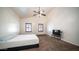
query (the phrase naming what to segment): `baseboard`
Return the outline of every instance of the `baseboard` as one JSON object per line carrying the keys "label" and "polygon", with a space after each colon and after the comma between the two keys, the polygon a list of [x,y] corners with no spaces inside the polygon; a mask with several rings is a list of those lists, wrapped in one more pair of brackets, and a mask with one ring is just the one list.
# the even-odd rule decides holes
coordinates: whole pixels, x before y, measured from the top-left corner
{"label": "baseboard", "polygon": [[63,41],[69,44],[79,47],[79,45],[74,44],[71,42],[61,39]]}

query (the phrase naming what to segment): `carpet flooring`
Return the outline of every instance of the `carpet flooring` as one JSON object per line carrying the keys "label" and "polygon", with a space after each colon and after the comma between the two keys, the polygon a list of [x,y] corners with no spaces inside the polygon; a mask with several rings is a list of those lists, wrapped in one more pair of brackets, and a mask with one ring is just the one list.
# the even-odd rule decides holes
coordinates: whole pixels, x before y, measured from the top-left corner
{"label": "carpet flooring", "polygon": [[38,36],[39,38],[39,47],[37,48],[27,49],[21,50],[24,51],[79,51],[79,46],[76,46],[71,44],[58,39],[52,37],[46,36],[48,35],[44,35],[42,36]]}

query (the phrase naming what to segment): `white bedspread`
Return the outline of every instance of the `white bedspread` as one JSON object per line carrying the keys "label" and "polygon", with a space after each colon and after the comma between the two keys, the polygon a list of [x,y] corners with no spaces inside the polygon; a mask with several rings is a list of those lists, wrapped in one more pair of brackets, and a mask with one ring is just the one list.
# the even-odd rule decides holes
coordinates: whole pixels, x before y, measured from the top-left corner
{"label": "white bedspread", "polygon": [[39,44],[39,38],[34,34],[28,34],[26,35],[18,35],[15,37],[9,40],[0,42],[0,49],[4,49],[14,47],[23,46],[28,45]]}

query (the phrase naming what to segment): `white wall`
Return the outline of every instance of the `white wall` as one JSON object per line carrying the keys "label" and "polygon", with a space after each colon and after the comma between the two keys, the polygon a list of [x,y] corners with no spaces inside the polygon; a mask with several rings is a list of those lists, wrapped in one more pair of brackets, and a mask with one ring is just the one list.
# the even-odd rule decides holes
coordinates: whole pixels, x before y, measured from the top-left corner
{"label": "white wall", "polygon": [[4,40],[12,38],[14,36],[19,33],[19,19],[10,8],[0,8],[0,40]]}
{"label": "white wall", "polygon": [[[33,16],[35,17],[25,18],[20,20],[20,32],[21,34],[25,33],[29,33],[27,32],[25,32],[25,23],[32,23],[32,32],[30,33],[39,34],[46,34],[46,25],[47,19],[43,16],[42,15],[39,19],[39,16]],[[44,32],[38,32],[38,24],[40,23],[44,24]]]}
{"label": "white wall", "polygon": [[62,40],[67,41],[68,42],[79,46],[79,8],[76,8],[72,7],[74,8],[70,8],[64,7],[65,8],[61,7],[63,8],[54,8],[54,10],[52,10],[52,13],[51,11],[48,17],[49,23],[48,21],[47,27],[47,31],[48,35],[51,35],[52,29],[61,29],[59,30],[63,31],[63,35]]}

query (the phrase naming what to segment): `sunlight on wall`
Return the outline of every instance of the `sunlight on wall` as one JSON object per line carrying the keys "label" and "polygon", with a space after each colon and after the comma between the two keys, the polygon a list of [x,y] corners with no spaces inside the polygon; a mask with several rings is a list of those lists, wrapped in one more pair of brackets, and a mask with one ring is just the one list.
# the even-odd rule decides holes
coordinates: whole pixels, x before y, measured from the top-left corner
{"label": "sunlight on wall", "polygon": [[17,32],[17,25],[15,24],[10,24],[8,28],[8,30],[10,33]]}

